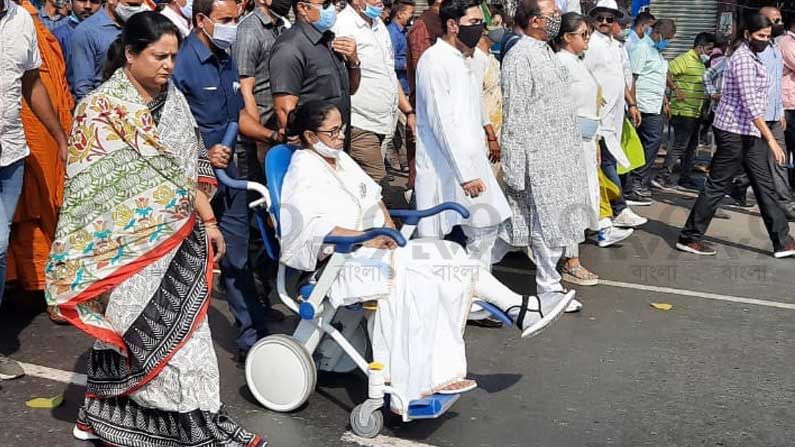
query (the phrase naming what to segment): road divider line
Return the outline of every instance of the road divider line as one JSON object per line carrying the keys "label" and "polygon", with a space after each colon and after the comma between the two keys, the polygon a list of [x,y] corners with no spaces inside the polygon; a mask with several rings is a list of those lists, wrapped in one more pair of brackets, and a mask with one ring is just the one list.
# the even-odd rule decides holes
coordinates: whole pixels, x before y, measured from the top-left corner
{"label": "road divider line", "polygon": [[349,431],[346,431],[341,438],[341,441],[345,442],[354,443],[366,447],[434,447],[433,445],[402,439],[387,436],[383,435],[379,435],[374,438],[362,438]]}
{"label": "road divider line", "polygon": [[[782,309],[795,310],[795,304],[753,298],[741,297],[705,292],[693,291],[689,290],[624,282],[608,280],[600,278],[598,285],[644,291],[693,297],[742,304],[755,305]],[[493,266],[494,271],[517,274],[530,275],[530,271],[517,268],[497,266]]]}
{"label": "road divider line", "polygon": [[28,376],[46,379],[63,383],[81,386],[86,386],[87,376],[84,374],[51,368],[43,366],[22,362],[18,362]]}

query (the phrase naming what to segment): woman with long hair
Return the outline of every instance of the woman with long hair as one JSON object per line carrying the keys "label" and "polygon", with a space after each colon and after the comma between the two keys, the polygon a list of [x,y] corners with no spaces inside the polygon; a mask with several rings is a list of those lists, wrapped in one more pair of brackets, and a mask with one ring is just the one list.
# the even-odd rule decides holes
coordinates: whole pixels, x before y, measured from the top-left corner
{"label": "woman with long hair", "polygon": [[716,255],[716,250],[702,240],[724,196],[729,189],[736,174],[742,169],[748,176],[774,249],[774,258],[795,256],[795,240],[790,236],[786,215],[776,199],[772,175],[768,162],[769,153],[763,145],[757,144],[760,138],[764,138],[776,162],[782,165],[785,161],[785,155],[765,121],[768,93],[771,80],[758,55],[770,45],[772,24],[764,15],[754,14],[748,18],[742,41],[729,59],[723,75],[723,86],[713,126],[717,147],[704,188],[700,194],[679,237],[676,248],[682,251],[700,255]]}
{"label": "woman with long hair", "polygon": [[[245,431],[226,415],[219,397],[219,371],[206,316],[209,304],[213,260],[224,255],[224,240],[218,228],[209,201],[215,181],[186,98],[169,82],[181,38],[178,30],[167,18],[155,12],[142,12],[130,17],[109,55],[106,81],[78,105],[69,144],[65,198],[46,272],[48,301],[71,323],[97,340],[89,357],[86,397],[73,433],[80,440],[96,440],[114,446],[260,446],[265,443],[260,437]],[[103,303],[99,310],[90,303]]]}

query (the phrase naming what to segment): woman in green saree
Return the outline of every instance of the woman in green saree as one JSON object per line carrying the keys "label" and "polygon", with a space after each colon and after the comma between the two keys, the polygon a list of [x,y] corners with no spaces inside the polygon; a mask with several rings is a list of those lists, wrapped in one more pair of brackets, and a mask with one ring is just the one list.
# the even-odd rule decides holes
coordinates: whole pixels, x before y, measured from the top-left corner
{"label": "woman in green saree", "polygon": [[[209,202],[216,182],[185,97],[169,81],[180,42],[180,33],[163,15],[144,11],[130,18],[108,56],[107,81],[78,105],[69,146],[65,200],[47,269],[47,298],[68,321],[97,340],[90,354],[86,395],[73,434],[80,440],[98,439],[105,444],[123,446],[262,446],[265,440],[240,428],[224,411],[219,395],[219,372],[206,315],[209,304],[213,259],[224,255],[224,243]],[[103,312],[96,303],[107,303]]]}

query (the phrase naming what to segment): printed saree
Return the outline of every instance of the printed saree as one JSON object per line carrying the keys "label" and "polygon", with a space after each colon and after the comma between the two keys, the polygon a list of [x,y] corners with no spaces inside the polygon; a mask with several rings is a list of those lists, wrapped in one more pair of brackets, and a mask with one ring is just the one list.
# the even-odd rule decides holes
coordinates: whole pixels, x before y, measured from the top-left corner
{"label": "printed saree", "polygon": [[[96,434],[105,444],[125,446],[264,446],[262,438],[245,431],[226,415],[219,398],[219,372],[206,317],[212,279],[212,250],[193,203],[201,183],[210,184],[215,182],[186,99],[171,83],[165,94],[146,104],[121,69],[78,105],[70,140],[64,201],[50,258],[45,269],[47,303],[57,305],[64,318],[97,340],[90,354],[86,398],[78,418],[77,428]],[[87,304],[97,300],[108,304],[102,314]]]}

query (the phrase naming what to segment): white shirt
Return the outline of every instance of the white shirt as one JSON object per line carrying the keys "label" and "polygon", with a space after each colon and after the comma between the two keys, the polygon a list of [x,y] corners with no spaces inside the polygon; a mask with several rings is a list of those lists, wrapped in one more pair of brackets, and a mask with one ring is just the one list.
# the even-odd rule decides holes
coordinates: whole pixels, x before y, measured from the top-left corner
{"label": "white shirt", "polygon": [[599,106],[597,102],[597,97],[599,86],[594,76],[589,71],[584,62],[576,55],[566,50],[562,50],[557,53],[557,57],[566,68],[571,76],[571,91],[572,97],[577,107],[577,114],[581,117],[591,119],[599,119]]}
{"label": "white shirt", "polygon": [[611,37],[596,31],[591,38],[588,49],[585,54],[584,62],[594,75],[603,89],[606,104],[604,117],[601,122],[600,128],[597,134],[603,137],[609,151],[621,166],[629,166],[629,162],[621,146],[621,140],[625,110],[625,101],[624,97],[626,85],[625,67],[621,60],[627,55],[620,43]]}
{"label": "white shirt", "polygon": [[[417,115],[416,179],[415,188],[418,209],[425,209],[447,202],[457,202],[470,210],[470,218],[464,219],[454,212],[447,212],[420,221],[418,228],[420,236],[441,238],[450,232],[455,225],[483,228],[499,225],[511,216],[510,208],[497,182],[488,160],[485,135],[482,125],[482,85],[461,52],[441,39],[421,56],[417,69],[416,107]],[[461,185],[480,178],[486,185],[486,191],[476,198],[467,198]]]}
{"label": "white shirt", "polygon": [[357,54],[361,64],[361,80],[357,91],[351,98],[351,125],[357,128],[383,135],[391,134],[394,130],[393,120],[398,106],[398,82],[394,68],[394,53],[389,32],[380,18],[373,21],[372,26],[365,21],[350,5],[339,13],[333,31],[337,37],[352,37],[357,42]]}
{"label": "white shirt", "polygon": [[168,18],[178,29],[180,33],[183,38],[187,37],[190,32],[191,28],[191,24],[190,19],[184,18],[181,14],[177,12],[169,6],[167,6],[162,9],[161,14]]}
{"label": "white shirt", "polygon": [[41,64],[41,59],[38,47],[36,32],[33,20],[29,13],[14,3],[6,0],[2,0],[7,10],[6,15],[0,21],[0,167],[7,166],[28,156],[30,152],[26,140],[20,116],[22,96],[22,77],[25,72],[39,68]]}

